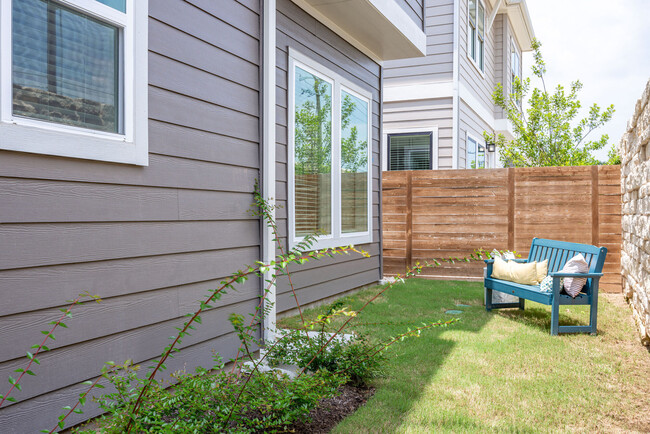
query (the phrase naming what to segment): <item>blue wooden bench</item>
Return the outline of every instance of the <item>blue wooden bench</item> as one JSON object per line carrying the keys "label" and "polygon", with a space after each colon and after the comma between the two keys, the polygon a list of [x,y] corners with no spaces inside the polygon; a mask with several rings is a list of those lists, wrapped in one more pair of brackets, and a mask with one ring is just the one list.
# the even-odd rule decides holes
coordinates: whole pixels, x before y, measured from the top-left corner
{"label": "blue wooden bench", "polygon": [[[597,331],[597,320],[598,286],[606,256],[607,248],[590,245],[534,238],[527,259],[515,259],[519,262],[543,261],[549,259],[548,267],[549,275],[553,276],[553,292],[541,292],[539,285],[525,285],[491,278],[494,259],[486,260],[487,268],[486,277],[484,283],[486,290],[486,310],[517,307],[523,310],[525,306],[525,299],[552,306],[550,335],[556,335],[560,332],[565,333],[576,333],[587,332],[595,335]],[[559,326],[559,305],[590,305],[590,324],[586,326]],[[560,281],[561,277],[587,277],[587,283],[581,292],[575,299],[560,291]],[[589,266],[589,272],[584,274],[564,273],[559,273],[567,261],[581,252]],[[498,291],[520,297],[519,303],[492,303],[492,291]]]}

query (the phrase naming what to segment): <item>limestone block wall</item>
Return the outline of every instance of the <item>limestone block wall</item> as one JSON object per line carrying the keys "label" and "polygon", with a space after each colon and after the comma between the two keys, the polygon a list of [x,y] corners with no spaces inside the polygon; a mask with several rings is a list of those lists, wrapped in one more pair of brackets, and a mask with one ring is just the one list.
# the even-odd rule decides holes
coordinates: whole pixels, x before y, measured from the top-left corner
{"label": "limestone block wall", "polygon": [[622,253],[621,257],[623,292],[630,303],[640,331],[642,342],[646,345],[650,345],[650,101],[650,79],[641,98],[637,101],[633,115],[621,140],[619,147],[621,155],[622,221]]}

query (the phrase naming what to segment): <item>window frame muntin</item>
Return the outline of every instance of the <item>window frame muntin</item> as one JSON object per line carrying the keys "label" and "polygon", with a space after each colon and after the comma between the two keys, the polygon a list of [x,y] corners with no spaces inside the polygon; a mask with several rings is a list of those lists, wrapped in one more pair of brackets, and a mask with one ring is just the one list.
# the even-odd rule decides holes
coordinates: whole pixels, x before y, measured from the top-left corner
{"label": "window frame muntin", "polygon": [[[288,49],[288,95],[287,168],[288,182],[287,186],[288,218],[288,243],[291,249],[306,238],[295,235],[295,68],[298,67],[319,77],[331,80],[332,86],[332,153],[331,210],[332,234],[327,236],[318,236],[312,248],[317,249],[338,247],[353,244],[366,244],[372,242],[373,199],[372,182],[372,141],[372,107],[373,102],[372,93],[360,87],[292,47]],[[341,139],[342,131],[340,123],[342,94],[343,90],[367,102],[368,106],[368,136],[367,159],[368,164],[367,195],[367,206],[368,210],[367,231],[342,234],[341,197]]]}
{"label": "window frame muntin", "polygon": [[[467,46],[466,53],[468,57],[473,65],[483,78],[485,78],[485,55],[486,37],[485,33],[486,29],[486,20],[487,10],[485,6],[485,2],[482,0],[475,0],[476,10],[476,21],[474,24],[474,38],[470,38],[472,26],[472,21],[470,15],[470,8],[469,1],[467,1],[467,19],[468,23],[467,28]],[[479,3],[483,8],[483,38],[481,39],[479,35],[478,22],[478,13]],[[480,65],[478,60],[479,56],[479,42],[482,43],[483,49],[483,65]],[[476,59],[471,54],[472,43],[474,48]]]}
{"label": "window frame muntin", "polygon": [[489,156],[487,151],[486,144],[484,139],[480,139],[468,131],[466,132],[465,153],[465,165],[464,170],[472,170],[479,169],[477,166],[473,169],[467,167],[467,143],[471,140],[475,142],[476,144],[475,160],[478,164],[478,158],[479,146],[482,146],[484,149],[485,167],[483,169],[489,169]]}
{"label": "window frame muntin", "polygon": [[93,0],[55,0],[60,4],[90,17],[119,28],[120,55],[122,64],[120,69],[119,84],[120,94],[118,110],[123,133],[112,133],[20,116],[13,115],[12,34],[12,4],[14,0],[0,0],[0,150],[7,150],[147,166],[148,162],[148,79],[148,0],[127,1],[125,13]]}
{"label": "window frame muntin", "polygon": [[[415,132],[407,131],[409,132],[391,133],[387,133],[386,144],[387,142],[387,171],[394,171],[391,169],[390,148],[391,145],[390,140],[391,136],[398,136],[421,135],[429,135],[429,169],[421,169],[424,170],[433,170],[434,165],[433,148],[433,140],[434,130],[426,130],[428,131]],[[409,170],[408,168],[403,170]]]}

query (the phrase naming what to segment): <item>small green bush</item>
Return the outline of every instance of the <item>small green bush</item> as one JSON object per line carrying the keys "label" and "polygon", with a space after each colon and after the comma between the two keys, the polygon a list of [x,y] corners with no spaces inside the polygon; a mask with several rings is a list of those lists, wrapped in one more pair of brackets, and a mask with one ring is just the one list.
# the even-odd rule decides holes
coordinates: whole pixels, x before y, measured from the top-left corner
{"label": "small green bush", "polygon": [[99,399],[100,406],[109,413],[99,421],[103,433],[123,433],[131,418],[133,432],[241,433],[256,432],[278,432],[297,422],[305,421],[309,413],[321,399],[335,396],[340,385],[345,382],[345,378],[327,371],[320,371],[293,379],[275,372],[255,372],[235,374],[224,371],[222,365],[218,365],[216,374],[199,367],[194,374],[179,372],[172,374],[177,382],[173,387],[164,388],[159,385],[153,386],[146,402],[136,414],[131,414],[130,409],[139,391],[141,382],[134,367],[120,371],[119,375],[110,376],[116,391]]}

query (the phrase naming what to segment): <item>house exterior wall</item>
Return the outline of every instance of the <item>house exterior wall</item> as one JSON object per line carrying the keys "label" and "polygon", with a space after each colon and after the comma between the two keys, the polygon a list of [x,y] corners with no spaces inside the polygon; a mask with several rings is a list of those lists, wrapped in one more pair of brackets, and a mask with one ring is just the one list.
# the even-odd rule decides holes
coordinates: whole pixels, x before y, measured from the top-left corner
{"label": "house exterior wall", "polygon": [[639,328],[641,340],[646,345],[650,345],[650,177],[650,80],[642,96],[638,101],[626,132],[622,137],[619,147],[621,158],[621,185],[623,197],[622,212],[622,248],[621,261],[623,292],[632,306],[633,314]]}
{"label": "house exterior wall", "polygon": [[453,16],[454,0],[426,0],[425,5],[425,32],[427,36],[427,56],[420,58],[388,61],[384,63],[384,85],[388,87],[429,82],[436,82],[451,81],[453,72]]}
{"label": "house exterior wall", "polygon": [[[426,0],[425,5],[425,31],[427,35],[427,56],[423,58],[403,59],[385,63],[384,83],[384,128],[400,128],[406,133],[409,128],[420,128],[423,123],[439,126],[439,136],[438,169],[465,168],[466,143],[468,134],[483,144],[482,134],[485,130],[490,133],[505,126],[504,118],[506,114],[492,102],[492,95],[497,83],[502,83],[506,93],[510,93],[510,73],[511,53],[510,42],[513,37],[521,58],[521,48],[516,38],[508,13],[499,12],[490,28],[488,18],[493,10],[490,1],[484,0],[486,26],[485,39],[485,64],[483,72],[468,55],[468,0]],[[488,167],[500,166],[496,153],[487,153]],[[454,75],[454,56],[458,56],[457,79]],[[454,53],[454,32],[457,32],[457,53]],[[458,127],[457,138],[453,134],[455,121]],[[458,13],[456,29],[454,25],[454,13]],[[385,153],[387,144],[383,144]],[[521,77],[521,61],[519,74]]]}
{"label": "house exterior wall", "polygon": [[[0,329],[0,378],[6,379],[16,369],[25,366],[25,350],[41,339],[48,322],[59,317],[61,307],[86,289],[104,300],[75,308],[67,329],[58,330],[57,339],[48,344],[53,350],[41,355],[36,377],[24,376],[22,392],[13,394],[20,402],[5,406],[0,412],[0,431],[7,433],[35,432],[54,426],[63,406],[72,405],[85,387],[80,382],[97,377],[104,361],[133,359],[137,364],[157,358],[169,342],[168,337],[184,320],[183,315],[196,309],[197,302],[226,275],[260,258],[260,222],[248,214],[255,178],[259,177],[260,12],[258,0],[215,2],[207,0],[157,0],[149,2],[149,167],[145,167],[4,151],[0,151]],[[238,343],[227,317],[232,312],[247,314],[257,307],[261,284],[254,279],[221,300],[217,308],[203,315],[203,325],[183,341],[184,351],[167,363],[169,371],[212,365],[212,350],[218,350],[225,359],[234,356]],[[65,421],[73,423],[100,413],[91,402],[81,416],[76,415]]]}
{"label": "house exterior wall", "polygon": [[395,0],[400,6],[419,27],[423,28],[424,7],[423,5],[426,0]]}
{"label": "house exterior wall", "polygon": [[[339,74],[372,94],[372,210],[372,244],[357,246],[371,253],[371,258],[348,256],[324,259],[303,265],[292,274],[293,287],[301,305],[313,303],[362,286],[375,283],[380,279],[379,216],[379,185],[380,167],[379,142],[381,87],[380,66],[353,47],[289,0],[278,0],[277,29],[277,91],[277,136],[276,155],[277,161],[276,202],[282,207],[277,210],[276,218],[281,234],[281,242],[286,248],[288,228],[288,168],[287,164],[288,128],[288,48],[295,49],[327,68]],[[279,315],[296,307],[291,287],[287,279],[283,278],[278,280],[277,297],[277,311]]]}

